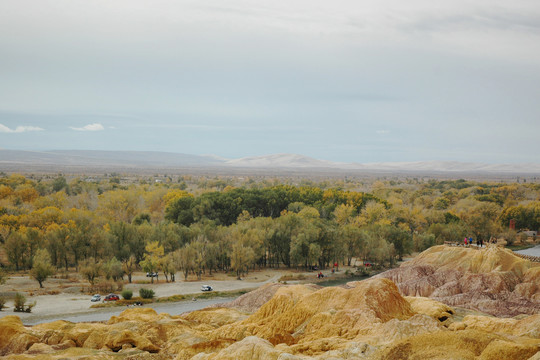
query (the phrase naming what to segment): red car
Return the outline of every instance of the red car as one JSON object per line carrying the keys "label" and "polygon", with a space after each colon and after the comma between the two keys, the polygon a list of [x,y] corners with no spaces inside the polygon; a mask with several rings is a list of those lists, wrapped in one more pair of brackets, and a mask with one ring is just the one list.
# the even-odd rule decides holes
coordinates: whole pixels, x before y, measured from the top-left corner
{"label": "red car", "polygon": [[119,300],[119,296],[115,294],[110,294],[106,296],[103,301],[115,301]]}

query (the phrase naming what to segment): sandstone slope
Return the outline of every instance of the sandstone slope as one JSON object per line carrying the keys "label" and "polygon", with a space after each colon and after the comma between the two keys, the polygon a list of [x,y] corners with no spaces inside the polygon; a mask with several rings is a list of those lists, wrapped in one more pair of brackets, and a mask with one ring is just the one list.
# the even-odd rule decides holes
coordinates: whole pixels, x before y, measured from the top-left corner
{"label": "sandstone slope", "polygon": [[476,310],[493,315],[510,317],[522,314],[535,314],[540,313],[540,264],[536,264],[516,256],[509,250],[496,246],[478,249],[474,248],[439,246],[435,246],[418,255],[415,259],[402,264],[400,268],[390,270],[378,275],[379,278],[387,278],[395,282],[403,295],[429,297],[451,306],[456,306]]}
{"label": "sandstone slope", "polygon": [[[25,328],[17,316],[8,316],[0,320],[0,355],[10,359],[94,359],[272,359],[370,359],[500,359],[502,353],[505,359],[527,359],[535,355],[540,348],[540,315],[529,316],[522,319],[501,319],[485,316],[465,316],[461,322],[453,321],[454,309],[432,299],[403,297],[394,283],[387,279],[380,278],[350,283],[346,287],[318,288],[312,286],[298,285],[269,288],[275,294],[256,311],[251,314],[232,308],[210,308],[179,316],[160,314],[151,309],[129,309],[105,323],[72,323],[60,321]],[[254,298],[265,297],[259,293]]]}

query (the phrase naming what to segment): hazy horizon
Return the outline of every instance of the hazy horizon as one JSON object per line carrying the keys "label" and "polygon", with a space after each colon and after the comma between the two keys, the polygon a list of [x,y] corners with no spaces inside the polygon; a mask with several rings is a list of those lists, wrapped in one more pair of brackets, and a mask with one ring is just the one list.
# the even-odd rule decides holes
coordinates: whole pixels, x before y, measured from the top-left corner
{"label": "hazy horizon", "polygon": [[[130,150],[95,150],[87,149],[65,150],[51,149],[40,151],[8,149],[0,149],[0,165],[20,167],[28,165],[34,167],[43,163],[49,166],[74,166],[78,168],[87,166],[88,169],[98,166],[135,166],[148,169],[158,167],[169,168],[182,167],[221,168],[282,169],[301,169],[305,171],[312,169],[321,169],[341,171],[395,171],[399,173],[408,171],[417,172],[450,172],[516,174],[535,174],[540,173],[540,162],[506,163],[499,163],[447,160],[387,162],[353,162],[331,161],[311,157],[301,154],[284,153],[234,158],[227,158],[214,154],[193,154],[174,152]],[[12,155],[1,154],[6,150]]]}
{"label": "hazy horizon", "polygon": [[298,0],[294,2],[229,0],[179,1],[118,0],[113,2],[70,0],[0,2],[0,148],[20,150],[67,150],[158,151],[196,155],[213,154],[231,159],[281,153],[299,154],[322,160],[359,163],[425,161],[451,161],[493,163],[538,163],[540,124],[540,46],[540,8],[534,0],[429,2],[416,0],[405,3],[395,0],[358,2],[347,0],[334,2]]}

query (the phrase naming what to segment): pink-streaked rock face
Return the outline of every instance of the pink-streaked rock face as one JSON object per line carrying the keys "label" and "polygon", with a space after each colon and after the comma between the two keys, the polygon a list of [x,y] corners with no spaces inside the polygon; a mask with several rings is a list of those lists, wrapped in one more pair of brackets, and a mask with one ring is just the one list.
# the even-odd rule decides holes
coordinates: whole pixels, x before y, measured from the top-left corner
{"label": "pink-streaked rock face", "polygon": [[[128,309],[104,323],[74,323],[60,321],[28,327],[23,325],[17,316],[6,316],[0,320],[0,356],[7,359],[149,359],[201,360],[242,359],[278,360],[343,359],[385,360],[392,359],[454,359],[511,360],[534,359],[540,348],[540,314],[507,318],[498,318],[453,308],[448,302],[473,304],[485,311],[511,313],[533,311],[537,305],[537,267],[511,258],[512,254],[500,249],[473,252],[436,247],[419,255],[419,259],[383,275],[394,278],[377,277],[358,282],[350,282],[346,286],[321,288],[313,285],[269,285],[247,294],[223,307],[208,308],[177,316],[158,314],[150,308]],[[430,297],[402,296],[406,290],[412,295],[425,295]],[[435,300],[436,296],[445,299],[446,303]]]}
{"label": "pink-streaked rock face", "polygon": [[427,250],[409,262],[405,263],[399,268],[390,270],[378,275],[379,278],[387,278],[395,282],[402,294],[408,296],[418,296],[429,297],[451,306],[462,307],[476,310],[497,316],[510,317],[522,314],[535,314],[540,313],[540,264],[536,264],[516,256],[509,250],[496,246],[480,249],[441,246],[437,246]]}

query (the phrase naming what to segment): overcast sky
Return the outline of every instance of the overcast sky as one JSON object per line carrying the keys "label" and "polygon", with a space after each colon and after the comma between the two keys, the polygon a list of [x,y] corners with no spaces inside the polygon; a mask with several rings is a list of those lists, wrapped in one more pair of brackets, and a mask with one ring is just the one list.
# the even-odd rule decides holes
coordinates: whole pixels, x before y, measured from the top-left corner
{"label": "overcast sky", "polygon": [[536,0],[456,0],[452,1],[416,0],[291,0],[287,1],[201,0],[0,0],[0,148],[28,150],[68,149],[143,150],[216,155],[231,158],[279,153],[297,153],[325,160],[354,162],[450,160],[498,163],[540,162],[540,3]]}

